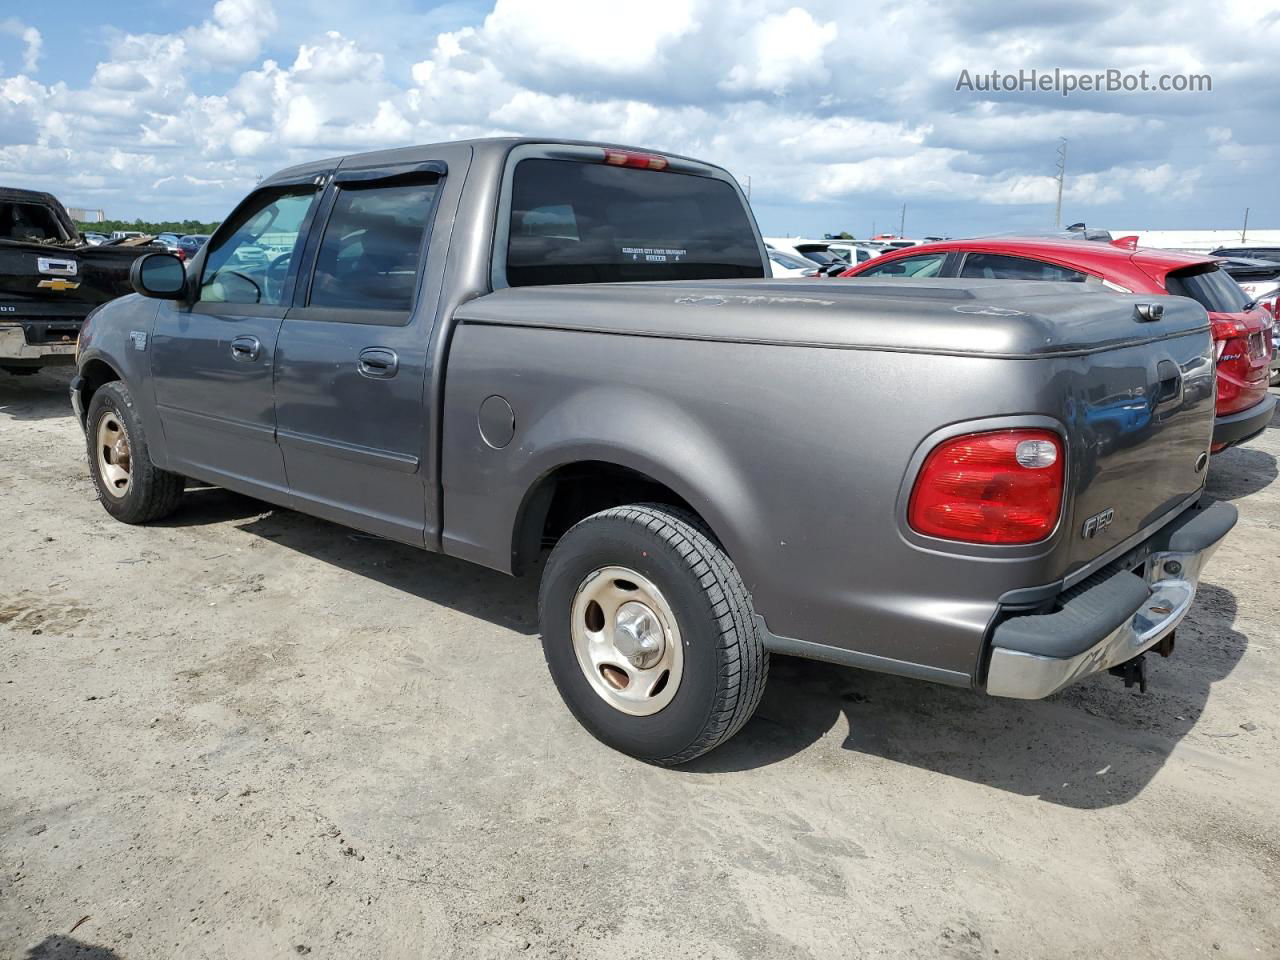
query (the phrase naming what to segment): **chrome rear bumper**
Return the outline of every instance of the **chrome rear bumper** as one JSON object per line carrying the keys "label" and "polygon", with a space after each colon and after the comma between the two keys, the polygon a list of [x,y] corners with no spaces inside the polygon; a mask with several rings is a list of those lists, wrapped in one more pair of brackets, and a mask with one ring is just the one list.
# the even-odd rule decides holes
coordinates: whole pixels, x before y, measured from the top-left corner
{"label": "chrome rear bumper", "polygon": [[47,358],[55,358],[69,362],[75,351],[75,342],[32,344],[27,343],[25,330],[21,324],[0,324],[0,360],[27,361],[43,360]]}
{"label": "chrome rear bumper", "polygon": [[1233,505],[1219,501],[1203,509],[1193,509],[1156,535],[1159,545],[1147,558],[1140,574],[1125,570],[1094,578],[1064,596],[1059,609],[1053,613],[1016,616],[1004,621],[994,630],[985,690],[991,695],[1024,699],[1040,699],[1077,680],[1127,661],[1148,650],[1176,628],[1191,607],[1203,567],[1234,524],[1238,513]]}

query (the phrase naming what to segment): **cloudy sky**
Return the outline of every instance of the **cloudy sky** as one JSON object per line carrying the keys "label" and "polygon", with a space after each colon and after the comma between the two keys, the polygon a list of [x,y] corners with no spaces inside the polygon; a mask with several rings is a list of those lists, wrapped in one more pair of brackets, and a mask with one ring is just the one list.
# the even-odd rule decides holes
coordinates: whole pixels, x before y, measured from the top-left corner
{"label": "cloudy sky", "polygon": [[[634,0],[505,0],[433,4],[417,0],[132,0],[128,4],[75,0],[61,4],[0,4],[0,184],[48,188],[70,205],[104,208],[111,218],[218,218],[262,176],[295,161],[394,145],[497,134],[526,134],[609,140],[694,155],[726,166],[746,185],[765,233],[894,230],[905,202],[907,234],[1012,231],[1052,227],[1058,137],[1070,139],[1063,219],[1117,228],[1235,227],[1249,206],[1254,227],[1280,227],[1280,0],[1128,0],[1036,0],[958,3],[941,0]],[[1088,92],[956,90],[959,76],[1052,69],[1210,75],[1212,92]]]}

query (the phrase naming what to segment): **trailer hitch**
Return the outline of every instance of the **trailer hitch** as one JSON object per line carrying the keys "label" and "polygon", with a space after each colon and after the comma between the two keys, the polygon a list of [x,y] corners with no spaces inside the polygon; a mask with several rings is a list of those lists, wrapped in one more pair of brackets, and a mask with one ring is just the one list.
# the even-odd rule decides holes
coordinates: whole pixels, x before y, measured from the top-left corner
{"label": "trailer hitch", "polygon": [[1147,690],[1147,674],[1145,654],[1140,654],[1136,657],[1125,662],[1109,668],[1109,673],[1122,679],[1126,688],[1131,688],[1136,684],[1140,692],[1145,694]]}

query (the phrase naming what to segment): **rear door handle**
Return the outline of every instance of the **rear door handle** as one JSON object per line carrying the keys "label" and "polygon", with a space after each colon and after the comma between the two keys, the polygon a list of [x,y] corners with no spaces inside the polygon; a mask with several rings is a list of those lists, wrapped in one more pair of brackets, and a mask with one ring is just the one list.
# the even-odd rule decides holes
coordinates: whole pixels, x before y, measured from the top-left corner
{"label": "rear door handle", "polygon": [[255,336],[243,335],[234,338],[231,342],[231,352],[233,359],[243,362],[251,362],[256,360],[260,354],[261,346],[260,342]]}
{"label": "rear door handle", "polygon": [[359,373],[365,377],[377,379],[388,379],[395,376],[398,370],[398,356],[394,351],[386,348],[372,347],[362,350],[359,356]]}

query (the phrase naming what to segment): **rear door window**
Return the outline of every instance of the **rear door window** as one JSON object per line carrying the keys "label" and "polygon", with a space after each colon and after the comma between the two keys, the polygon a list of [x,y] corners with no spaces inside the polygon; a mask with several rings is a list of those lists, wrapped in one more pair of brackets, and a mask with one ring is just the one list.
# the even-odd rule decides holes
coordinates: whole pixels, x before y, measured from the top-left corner
{"label": "rear door window", "polygon": [[694,175],[534,157],[520,161],[514,170],[507,261],[507,282],[513,286],[574,283],[765,277],[767,273],[753,228],[737,191],[723,180]]}
{"label": "rear door window", "polygon": [[1084,282],[1088,278],[1085,273],[1031,258],[985,253],[970,253],[966,258],[959,276],[967,278],[1012,279],[1066,282]]}
{"label": "rear door window", "polygon": [[863,272],[860,276],[873,276],[883,278],[917,278],[941,276],[947,255],[945,251],[896,259],[880,264]]}
{"label": "rear door window", "polygon": [[341,185],[325,228],[316,260],[308,305],[312,307],[408,312],[412,309],[423,236],[439,185],[438,177],[428,181]]}
{"label": "rear door window", "polygon": [[1242,312],[1250,300],[1237,282],[1215,264],[1205,264],[1168,274],[1166,287],[1168,294],[1192,298],[1210,312],[1229,313]]}

